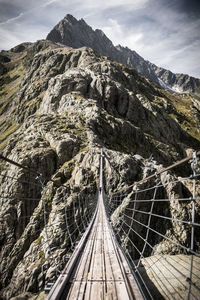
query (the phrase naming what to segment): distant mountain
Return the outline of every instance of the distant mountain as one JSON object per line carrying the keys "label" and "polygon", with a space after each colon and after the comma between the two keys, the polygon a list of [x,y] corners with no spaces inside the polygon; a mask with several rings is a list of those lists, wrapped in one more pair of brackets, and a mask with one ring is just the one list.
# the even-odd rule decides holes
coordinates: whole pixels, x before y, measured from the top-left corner
{"label": "distant mountain", "polygon": [[84,46],[92,48],[101,55],[109,57],[113,60],[134,68],[142,75],[153,81],[163,88],[172,92],[180,92],[178,93],[191,92],[200,95],[200,79],[195,78],[188,75],[180,74],[175,74],[168,70],[159,67],[147,61],[134,51],[126,47],[122,47],[121,45],[115,46],[113,44],[107,37],[102,30],[97,29],[93,30],[83,19],[79,20],[68,14],[64,19],[59,22],[47,36],[47,39],[57,43],[61,43],[74,48],[79,48]]}
{"label": "distant mountain", "polygon": [[[172,163],[185,157],[189,151],[200,149],[200,98],[193,94],[173,94],[160,88],[131,68],[100,55],[91,48],[83,47],[76,49],[46,40],[42,40],[35,43],[24,43],[9,50],[0,52],[0,153],[4,156],[32,169],[42,176],[38,178],[35,174],[0,160],[0,219],[1,223],[0,230],[0,299],[43,299],[47,296],[42,291],[46,283],[55,281],[58,270],[62,271],[74,244],[81,235],[75,228],[83,228],[83,215],[88,216],[91,210],[89,199],[93,200],[98,191],[99,149],[103,147],[105,155],[109,160],[104,169],[107,177],[105,188],[108,195],[146,177],[149,172],[158,172],[162,166],[168,166]],[[161,227],[168,240],[152,235],[147,241],[153,249],[145,249],[144,256],[157,255],[173,255],[182,253],[178,246],[182,245],[186,248],[191,235],[190,226],[180,227],[178,221],[169,223],[168,217],[185,221],[187,215],[191,215],[192,201],[181,201],[183,195],[189,198],[192,193],[192,180],[186,180],[186,174],[191,175],[187,167],[182,168],[162,174],[150,182],[151,186],[171,183],[162,193],[157,192],[156,197],[161,198],[163,194],[171,200],[162,206],[158,201],[154,205],[154,212],[165,217],[159,222],[152,218],[151,225],[154,231]],[[101,32],[97,31],[98,38],[105,41],[105,51],[116,53],[121,54]],[[116,206],[115,219],[120,223],[112,222],[117,231],[121,222],[121,207]],[[134,239],[137,245],[143,252],[144,242],[140,237],[141,231],[137,231],[139,236]],[[138,221],[147,225],[149,214],[138,214]],[[149,204],[140,200],[137,209],[145,212]],[[148,181],[142,187],[145,192],[139,199],[149,194],[150,186]],[[196,234],[193,247],[199,251],[200,235]],[[71,45],[82,46],[77,36],[71,37]],[[88,40],[95,45],[94,38],[95,32],[88,30]],[[133,198],[133,189],[127,190],[125,201]],[[85,38],[86,31],[79,33],[79,26],[75,27],[80,37]],[[123,202],[123,211],[130,209],[127,205],[133,201]],[[128,232],[126,249],[131,249]],[[135,252],[131,252],[132,261],[138,259]],[[198,221],[200,208],[197,201],[196,208]],[[124,220],[127,224],[131,218],[127,215]],[[54,33],[59,39],[59,31]],[[130,235],[135,228],[133,223]],[[102,44],[96,41],[96,47]],[[66,223],[68,218],[69,214],[69,227]],[[177,246],[169,241],[176,241]],[[144,60],[137,59],[144,64]]]}

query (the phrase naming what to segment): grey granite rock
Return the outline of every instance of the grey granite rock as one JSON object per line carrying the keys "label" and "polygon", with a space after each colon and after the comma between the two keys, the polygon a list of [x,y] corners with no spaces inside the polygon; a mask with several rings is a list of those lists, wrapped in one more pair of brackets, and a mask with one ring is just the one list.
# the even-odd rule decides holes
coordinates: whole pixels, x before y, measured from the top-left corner
{"label": "grey granite rock", "polygon": [[79,48],[84,46],[92,48],[100,54],[109,57],[114,60],[137,70],[142,75],[164,88],[172,92],[180,92],[178,93],[191,92],[199,95],[200,91],[200,79],[195,78],[184,74],[176,74],[155,65],[144,59],[137,53],[135,51],[121,45],[115,46],[113,44],[100,29],[93,30],[83,19],[79,20],[68,14],[65,18],[58,23],[47,36],[47,40],[59,43],[75,48]]}

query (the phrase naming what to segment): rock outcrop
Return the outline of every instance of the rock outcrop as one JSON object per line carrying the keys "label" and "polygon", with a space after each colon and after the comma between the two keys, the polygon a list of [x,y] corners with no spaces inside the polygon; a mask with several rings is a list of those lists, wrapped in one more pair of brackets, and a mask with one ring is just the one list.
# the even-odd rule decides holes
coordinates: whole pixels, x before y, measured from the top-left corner
{"label": "rock outcrop", "polygon": [[180,74],[175,74],[169,71],[159,67],[142,58],[138,53],[126,47],[122,47],[121,45],[115,46],[113,44],[102,31],[98,29],[94,30],[82,19],[79,21],[71,15],[67,14],[65,18],[58,23],[47,36],[47,40],[59,43],[75,48],[79,48],[85,46],[93,49],[100,54],[108,57],[113,60],[133,68],[142,75],[149,79],[170,92],[177,92],[181,93],[190,92],[200,95],[200,79],[195,78],[188,75]]}
{"label": "rock outcrop", "polygon": [[[200,145],[199,130],[199,97],[172,95],[138,74],[135,70],[112,61],[106,57],[102,57],[91,48],[84,47],[76,49],[48,41],[39,41],[32,44],[25,44],[10,51],[4,51],[2,55],[7,58],[1,60],[6,71],[1,73],[1,104],[0,127],[2,132],[0,148],[3,155],[37,171],[37,175],[7,163],[1,163],[1,225],[0,229],[1,243],[0,253],[1,263],[1,298],[6,299],[22,294],[26,296],[42,290],[45,282],[55,280],[57,274],[64,266],[78,236],[77,223],[82,230],[84,226],[83,215],[91,213],[90,206],[95,204],[98,183],[99,151],[102,146],[111,164],[106,163],[105,170],[108,177],[106,184],[107,193],[132,184],[144,176],[143,168],[147,159],[153,154],[156,166],[161,164],[165,166],[178,159],[185,157],[188,148],[198,149]],[[163,245],[162,241],[156,241],[155,253],[179,252],[179,249],[172,249],[170,245]],[[184,218],[185,207],[175,207],[173,203],[168,209],[175,216],[178,209]],[[181,233],[177,227],[176,237],[187,241],[187,232]],[[66,207],[73,212],[67,218],[71,218],[67,228],[66,225]],[[188,172],[188,168],[178,170],[178,175]],[[170,195],[176,187],[172,187],[165,193]],[[174,228],[168,227],[169,236],[173,234]],[[115,210],[113,218],[116,214],[120,218],[120,211]],[[185,100],[186,109],[182,104]],[[183,119],[187,114],[187,120]]]}

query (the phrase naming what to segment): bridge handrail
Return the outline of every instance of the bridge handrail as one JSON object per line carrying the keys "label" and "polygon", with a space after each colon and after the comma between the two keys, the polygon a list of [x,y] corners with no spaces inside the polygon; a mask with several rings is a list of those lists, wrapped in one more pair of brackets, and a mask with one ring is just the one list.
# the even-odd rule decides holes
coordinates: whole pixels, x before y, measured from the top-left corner
{"label": "bridge handrail", "polygon": [[160,175],[165,172],[170,170],[183,164],[193,159],[194,153],[195,153],[196,156],[200,156],[200,150],[199,150],[190,155],[183,159],[178,161],[173,164],[154,173],[143,179],[121,189],[116,192],[110,193],[110,195],[115,195],[122,192],[127,190],[134,186],[140,185],[141,184],[151,179]]}
{"label": "bridge handrail", "polygon": [[66,285],[69,281],[71,275],[77,262],[84,247],[87,239],[91,231],[97,212],[98,208],[98,202],[94,213],[94,214],[90,223],[87,229],[83,235],[77,246],[74,251],[69,261],[60,275],[51,290],[47,298],[49,300],[59,300],[63,292],[63,291],[66,287]]}
{"label": "bridge handrail", "polygon": [[[193,295],[195,300],[194,289],[200,292],[200,287],[196,283],[193,272],[195,267],[195,262],[194,258],[199,259],[200,255],[195,247],[195,229],[199,230],[200,224],[196,219],[197,201],[200,197],[197,194],[197,182],[199,179],[197,158],[200,154],[200,151],[197,151],[185,158],[133,184],[125,187],[109,195],[106,202],[107,212],[114,226],[115,233],[119,242],[124,250],[139,279],[144,286],[146,284],[140,269],[143,261],[147,266],[147,270],[150,269],[153,275],[151,275],[156,277],[156,272],[147,258],[150,251],[154,253],[156,245],[152,239],[154,234],[159,237],[159,241],[166,241],[181,249],[180,253],[185,252],[188,256],[188,273],[175,267],[174,264],[167,260],[165,255],[159,254],[160,259],[168,265],[174,277],[173,271],[179,273],[188,286],[187,293],[187,300]],[[166,189],[169,183],[172,188],[189,180],[193,182],[193,187],[191,192],[192,196],[185,198],[174,196],[170,198],[162,199],[158,196],[163,194],[160,189]],[[175,224],[181,224],[181,226],[189,226],[188,233],[188,246],[186,239],[185,243],[177,236],[168,235],[154,225],[158,218],[163,222],[171,222],[172,229]],[[192,175],[188,177],[175,179],[174,175],[170,176],[170,180],[167,183],[160,178],[159,175],[187,162],[191,160]],[[165,214],[161,208],[171,204],[172,203],[189,205],[191,211],[181,220],[181,216],[174,214],[170,216]],[[146,292],[151,299],[154,299],[149,289],[145,287]],[[149,186],[148,181],[155,178],[153,186]],[[126,250],[132,248],[132,254]],[[154,217],[154,223],[150,221]],[[134,254],[138,261],[134,259]],[[171,293],[168,289],[167,293]],[[158,204],[161,207],[158,209]],[[146,183],[147,185],[140,185]]]}

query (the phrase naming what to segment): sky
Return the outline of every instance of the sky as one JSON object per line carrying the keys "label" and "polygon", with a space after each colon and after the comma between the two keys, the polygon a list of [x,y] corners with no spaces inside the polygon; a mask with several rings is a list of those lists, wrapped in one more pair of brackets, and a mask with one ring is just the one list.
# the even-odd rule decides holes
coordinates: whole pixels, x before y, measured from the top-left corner
{"label": "sky", "polygon": [[200,78],[200,0],[108,0],[104,2],[101,0],[0,0],[0,50],[7,50],[23,42],[34,42],[40,39],[45,39],[47,35],[56,24],[67,14],[72,14],[75,18],[79,19],[83,18],[93,29],[101,29],[110,38],[114,45],[126,46],[135,51],[145,59],[161,67],[171,70],[172,72],[188,74],[195,77]]}

